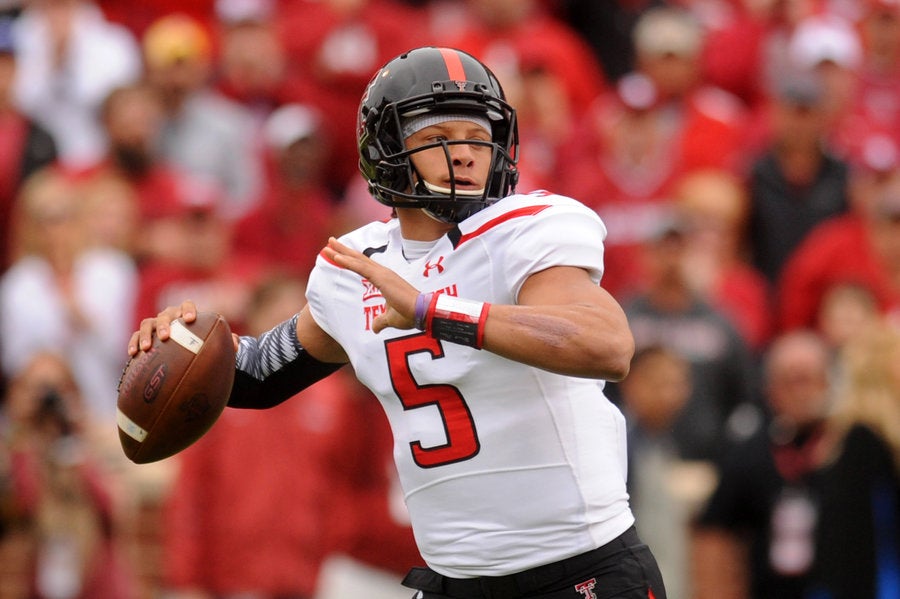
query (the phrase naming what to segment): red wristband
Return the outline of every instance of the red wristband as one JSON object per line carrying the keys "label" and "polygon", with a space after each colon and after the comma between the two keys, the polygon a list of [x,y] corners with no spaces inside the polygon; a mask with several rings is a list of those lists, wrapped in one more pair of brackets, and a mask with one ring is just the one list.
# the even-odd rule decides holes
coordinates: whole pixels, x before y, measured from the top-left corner
{"label": "red wristband", "polygon": [[426,330],[430,331],[433,337],[479,349],[483,347],[484,330],[490,304],[485,302],[463,299],[443,294],[436,294],[432,299],[426,315]]}

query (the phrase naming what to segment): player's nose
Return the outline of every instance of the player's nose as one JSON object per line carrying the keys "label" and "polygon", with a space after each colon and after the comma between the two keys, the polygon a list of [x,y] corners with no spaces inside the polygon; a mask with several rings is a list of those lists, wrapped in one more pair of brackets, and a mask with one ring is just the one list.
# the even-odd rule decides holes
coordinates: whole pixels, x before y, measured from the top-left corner
{"label": "player's nose", "polygon": [[475,158],[474,149],[471,144],[463,143],[459,144],[450,144],[449,149],[450,155],[454,166],[470,166],[474,164]]}

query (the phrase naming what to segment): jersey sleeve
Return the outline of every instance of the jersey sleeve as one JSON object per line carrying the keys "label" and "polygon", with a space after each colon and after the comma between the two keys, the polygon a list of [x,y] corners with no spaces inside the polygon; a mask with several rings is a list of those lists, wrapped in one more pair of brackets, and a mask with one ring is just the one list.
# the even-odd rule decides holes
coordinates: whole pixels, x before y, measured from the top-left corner
{"label": "jersey sleeve", "polygon": [[306,292],[306,298],[311,315],[320,328],[333,337],[336,333],[329,318],[330,314],[328,309],[330,296],[333,299],[338,267],[330,263],[320,254],[308,278]]}
{"label": "jersey sleeve", "polygon": [[582,204],[573,202],[553,205],[539,213],[525,219],[520,224],[511,242],[506,247],[504,269],[510,286],[516,298],[523,283],[530,275],[555,266],[570,266],[583,268],[589,272],[592,279],[599,284],[604,270],[604,240],[606,236],[606,227],[598,215]]}

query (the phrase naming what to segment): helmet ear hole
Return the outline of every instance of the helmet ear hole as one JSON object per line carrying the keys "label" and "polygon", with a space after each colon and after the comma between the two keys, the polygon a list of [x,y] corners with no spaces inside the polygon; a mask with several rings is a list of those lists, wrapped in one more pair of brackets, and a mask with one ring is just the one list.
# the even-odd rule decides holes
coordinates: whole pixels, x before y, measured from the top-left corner
{"label": "helmet ear hole", "polygon": [[393,178],[393,171],[394,169],[387,164],[382,162],[377,165],[376,170],[376,175],[379,180],[388,180]]}

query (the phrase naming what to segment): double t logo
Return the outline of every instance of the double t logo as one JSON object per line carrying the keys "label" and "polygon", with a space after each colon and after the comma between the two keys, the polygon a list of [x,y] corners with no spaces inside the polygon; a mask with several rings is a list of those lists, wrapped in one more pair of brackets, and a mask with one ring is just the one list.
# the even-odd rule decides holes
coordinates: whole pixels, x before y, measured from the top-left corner
{"label": "double t logo", "polygon": [[597,597],[593,590],[596,585],[596,580],[597,579],[593,578],[583,582],[575,585],[575,590],[579,593],[586,599],[597,599]]}

